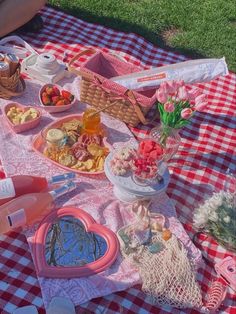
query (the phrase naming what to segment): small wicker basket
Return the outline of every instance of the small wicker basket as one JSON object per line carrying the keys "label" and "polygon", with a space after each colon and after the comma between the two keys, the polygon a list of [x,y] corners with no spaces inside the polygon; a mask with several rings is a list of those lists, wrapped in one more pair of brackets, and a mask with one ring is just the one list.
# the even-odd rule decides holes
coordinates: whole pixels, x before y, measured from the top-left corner
{"label": "small wicker basket", "polygon": [[25,89],[25,83],[23,79],[20,74],[20,67],[18,67],[16,71],[12,76],[8,77],[1,77],[0,75],[0,98],[7,99],[9,99],[14,96],[18,96],[22,94]]}
{"label": "small wicker basket", "polygon": [[[88,49],[81,52],[72,58],[69,63],[68,69],[75,74],[81,76],[80,96],[80,100],[96,108],[98,112],[102,111],[124,122],[130,126],[134,127],[140,122],[144,124],[148,122],[145,117],[148,112],[156,101],[155,94],[155,90],[147,93],[143,92],[144,93],[129,90],[109,79],[112,77],[118,75],[126,71],[130,72],[141,70],[138,67],[122,61],[116,57],[102,52],[97,52],[92,49]],[[82,56],[91,52],[96,54],[91,59],[82,65],[79,70],[71,65]]]}

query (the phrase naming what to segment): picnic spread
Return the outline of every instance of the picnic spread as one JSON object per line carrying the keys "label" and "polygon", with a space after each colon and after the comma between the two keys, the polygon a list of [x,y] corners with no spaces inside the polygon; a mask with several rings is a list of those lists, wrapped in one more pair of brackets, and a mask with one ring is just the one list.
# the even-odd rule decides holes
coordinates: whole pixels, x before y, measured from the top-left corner
{"label": "picnic spread", "polygon": [[[0,122],[0,158],[1,162],[0,199],[0,309],[2,314],[13,313],[17,308],[34,305],[41,314],[51,306],[57,296],[71,302],[78,313],[213,313],[217,310],[222,313],[233,313],[236,309],[235,298],[236,262],[235,245],[236,135],[236,75],[229,73],[224,59],[189,60],[184,56],[158,48],[136,34],[119,32],[97,25],[88,23],[46,6],[42,11],[45,27],[37,34],[9,38],[11,53],[0,52]],[[12,41],[20,42],[21,48],[13,46]]]}

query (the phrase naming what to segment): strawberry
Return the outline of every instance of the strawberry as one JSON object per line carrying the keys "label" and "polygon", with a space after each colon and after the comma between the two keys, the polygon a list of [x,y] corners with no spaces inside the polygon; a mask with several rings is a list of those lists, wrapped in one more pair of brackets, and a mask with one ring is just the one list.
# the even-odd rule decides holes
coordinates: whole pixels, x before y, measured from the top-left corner
{"label": "strawberry", "polygon": [[57,103],[60,99],[61,101],[60,96],[52,96],[52,101],[53,105],[57,105],[55,104]]}
{"label": "strawberry", "polygon": [[65,105],[65,101],[61,99],[58,101],[57,102],[55,105],[58,106],[64,106]]}
{"label": "strawberry", "polygon": [[71,94],[71,93],[65,90],[62,90],[61,93],[62,97],[65,98],[69,99],[69,98]]}
{"label": "strawberry", "polygon": [[60,96],[60,90],[55,86],[52,87],[53,91],[53,95],[58,96]]}
{"label": "strawberry", "polygon": [[48,93],[46,94],[50,96],[53,95],[54,91],[53,92],[53,87],[49,87],[49,86],[45,88],[45,92]]}
{"label": "strawberry", "polygon": [[46,93],[43,93],[41,99],[42,99],[42,103],[46,106],[50,106],[51,105],[51,101],[49,97]]}
{"label": "strawberry", "polygon": [[65,90],[63,90],[62,89],[61,94],[63,97],[63,98],[68,99],[71,103],[74,99],[74,96],[69,92]]}
{"label": "strawberry", "polygon": [[65,105],[69,105],[70,104],[70,100],[65,98],[63,99],[65,104]]}

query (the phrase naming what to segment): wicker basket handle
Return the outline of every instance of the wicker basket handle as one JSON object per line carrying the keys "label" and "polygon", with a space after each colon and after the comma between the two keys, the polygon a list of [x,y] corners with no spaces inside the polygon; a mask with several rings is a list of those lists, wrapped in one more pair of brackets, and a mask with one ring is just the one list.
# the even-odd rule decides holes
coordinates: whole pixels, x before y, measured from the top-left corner
{"label": "wicker basket handle", "polygon": [[10,98],[14,96],[20,96],[24,91],[26,87],[24,79],[21,77],[20,76],[19,81],[21,85],[21,91],[17,92],[16,92],[9,90],[1,85],[0,86],[0,92],[4,93],[8,99],[9,98]]}
{"label": "wicker basket handle", "polygon": [[[78,70],[73,67],[72,68],[72,64],[82,56],[91,53],[95,54],[94,53],[97,51],[92,48],[90,48],[80,52],[73,57],[70,61],[68,65],[68,70],[73,73],[77,75],[81,76],[91,81],[94,80],[95,76],[96,75],[93,75],[84,71]],[[139,119],[143,124],[146,124],[150,121],[147,121],[143,114],[137,101],[132,91],[131,90],[127,90],[125,94],[127,95],[130,101],[133,105],[135,111]],[[110,107],[117,103],[117,101],[112,102],[110,105],[100,109],[99,112],[102,111],[103,111],[109,107]]]}
{"label": "wicker basket handle", "polygon": [[93,54],[97,52],[93,48],[89,48],[85,50],[80,52],[73,57],[68,64],[68,70],[73,73],[77,75],[82,76],[90,80],[94,79],[93,78],[93,75],[90,74],[86,72],[76,69],[73,66],[72,68],[72,64],[82,56],[91,53]]}
{"label": "wicker basket handle", "polygon": [[133,99],[132,104],[135,106],[133,106],[136,113],[139,119],[144,125],[148,123],[148,122],[144,116],[136,99],[132,91],[130,90],[129,90],[126,92],[128,96],[132,101]]}

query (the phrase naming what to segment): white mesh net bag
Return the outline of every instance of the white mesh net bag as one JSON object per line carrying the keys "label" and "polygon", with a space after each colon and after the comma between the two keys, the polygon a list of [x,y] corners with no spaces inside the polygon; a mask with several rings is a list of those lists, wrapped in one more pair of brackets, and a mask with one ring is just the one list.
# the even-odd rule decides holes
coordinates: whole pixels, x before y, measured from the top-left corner
{"label": "white mesh net bag", "polygon": [[194,268],[188,258],[187,253],[182,243],[174,235],[170,233],[170,237],[167,241],[163,239],[163,230],[154,231],[146,225],[150,225],[150,217],[143,218],[134,224],[123,227],[118,231],[118,235],[121,245],[121,249],[122,255],[130,261],[130,263],[138,269],[142,282],[142,289],[147,295],[149,299],[153,304],[166,305],[170,305],[177,308],[202,308],[202,297],[200,288],[195,279]]}

